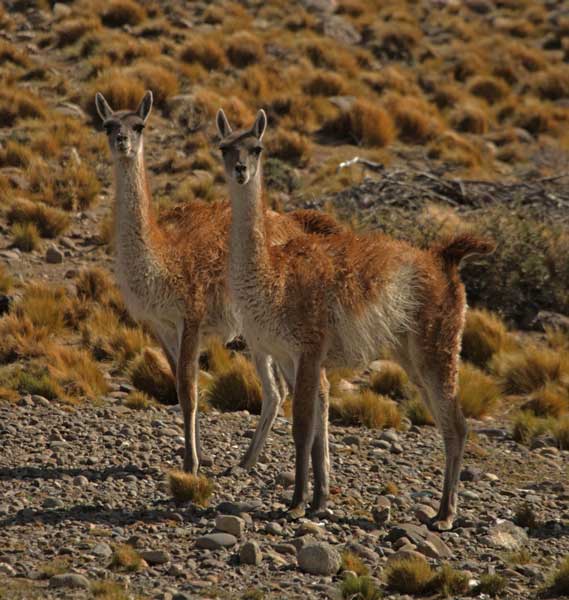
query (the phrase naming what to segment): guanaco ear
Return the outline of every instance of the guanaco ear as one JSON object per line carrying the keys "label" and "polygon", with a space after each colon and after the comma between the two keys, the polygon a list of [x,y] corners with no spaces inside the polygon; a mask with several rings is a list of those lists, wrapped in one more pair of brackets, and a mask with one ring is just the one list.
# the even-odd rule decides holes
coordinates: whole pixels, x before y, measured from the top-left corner
{"label": "guanaco ear", "polygon": [[251,130],[254,135],[261,141],[267,126],[267,116],[264,110],[260,109]]}
{"label": "guanaco ear", "polygon": [[222,108],[220,108],[217,113],[216,118],[216,123],[217,129],[219,134],[222,139],[226,137],[232,133],[232,129],[224,112]]}
{"label": "guanaco ear", "polygon": [[149,89],[145,94],[140,103],[136,111],[139,117],[145,122],[147,120],[152,108],[153,102],[153,94]]}
{"label": "guanaco ear", "polygon": [[113,113],[113,111],[104,97],[99,91],[95,97],[95,103],[97,111],[102,121],[104,121],[111,117]]}

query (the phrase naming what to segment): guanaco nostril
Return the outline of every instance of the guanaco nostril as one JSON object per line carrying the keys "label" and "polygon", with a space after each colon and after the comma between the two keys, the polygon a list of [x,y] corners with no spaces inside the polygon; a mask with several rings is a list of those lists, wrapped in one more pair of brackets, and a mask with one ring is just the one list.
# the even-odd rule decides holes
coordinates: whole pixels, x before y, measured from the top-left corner
{"label": "guanaco nostril", "polygon": [[237,164],[235,167],[236,172],[241,174],[245,173],[246,169],[246,165],[241,164]]}

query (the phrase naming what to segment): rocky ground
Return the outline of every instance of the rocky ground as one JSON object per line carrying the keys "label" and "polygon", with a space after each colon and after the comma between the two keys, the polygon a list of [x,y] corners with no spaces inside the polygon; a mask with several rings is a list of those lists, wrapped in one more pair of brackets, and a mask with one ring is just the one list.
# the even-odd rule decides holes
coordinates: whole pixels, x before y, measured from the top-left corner
{"label": "rocky ground", "polygon": [[[535,597],[549,570],[569,551],[569,487],[567,481],[569,454],[547,446],[531,450],[512,441],[506,428],[499,422],[472,423],[460,496],[460,517],[453,531],[434,535],[419,523],[437,504],[442,476],[442,450],[439,436],[432,427],[412,428],[401,432],[331,427],[332,484],[332,511],[328,516],[291,523],[282,514],[291,493],[293,456],[289,422],[282,418],[276,423],[262,460],[252,472],[224,476],[225,468],[236,463],[246,446],[257,418],[243,413],[220,414],[212,411],[203,417],[203,445],[213,464],[204,470],[214,480],[214,494],[209,508],[175,505],[165,486],[165,472],[180,465],[183,439],[178,407],[134,411],[122,407],[127,385],[116,381],[115,390],[99,406],[59,407],[39,397],[22,398],[17,406],[0,406],[0,598],[85,598],[89,584],[109,578],[124,583],[135,597],[169,599],[208,597],[231,598],[335,598],[342,574],[313,575],[305,572],[316,555],[317,568],[337,570],[336,552],[350,550],[363,558],[373,576],[381,582],[383,569],[394,553],[420,552],[436,564],[445,561],[472,574],[472,581],[489,572],[500,572],[508,579],[507,593],[500,597],[516,599]],[[124,543],[133,545],[145,559],[141,571],[127,574],[110,568],[113,547]],[[527,503],[533,508],[539,524],[528,532],[512,524],[516,510]],[[529,564],[517,565],[512,550],[527,549],[532,557]]]}

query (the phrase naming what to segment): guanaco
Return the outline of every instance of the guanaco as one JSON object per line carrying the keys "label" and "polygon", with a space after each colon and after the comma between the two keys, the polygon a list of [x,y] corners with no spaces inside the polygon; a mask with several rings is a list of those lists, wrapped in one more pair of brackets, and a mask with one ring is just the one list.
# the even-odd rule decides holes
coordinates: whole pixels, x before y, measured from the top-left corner
{"label": "guanaco", "polygon": [[[152,92],[147,91],[136,110],[113,111],[103,95],[98,93],[94,101],[108,138],[114,167],[115,193],[115,231],[116,277],[129,310],[136,319],[147,323],[164,350],[176,382],[178,399],[183,413],[185,442],[184,469],[194,474],[198,472],[200,451],[198,418],[198,358],[202,340],[213,334],[229,341],[241,332],[240,319],[230,304],[227,291],[227,247],[230,213],[228,202],[205,203],[193,201],[173,210],[169,218],[158,221],[152,206],[152,199],[144,158],[143,135],[153,104]],[[263,400],[261,416],[254,436],[241,462],[243,468],[250,468],[258,458],[282,401],[269,356],[253,353],[253,360],[262,382]],[[268,211],[268,234],[275,243],[282,243],[306,230],[321,231],[323,235],[340,227],[330,218],[322,218],[307,211],[298,211],[286,216]]]}
{"label": "guanaco", "polygon": [[293,434],[296,456],[295,486],[290,512],[293,517],[303,516],[308,492],[308,466],[311,457],[315,481],[311,508],[318,512],[326,507],[329,495],[328,409],[328,387],[325,372],[326,367],[367,365],[383,348],[393,354],[419,388],[443,436],[446,453],[445,477],[440,508],[431,525],[440,529],[451,529],[456,512],[458,482],[467,430],[467,426],[457,399],[457,374],[466,303],[464,287],[459,277],[459,263],[468,255],[492,252],[493,244],[468,234],[460,235],[425,250],[376,232],[360,235],[347,231],[324,237],[302,234],[279,246],[270,245],[268,213],[262,200],[262,142],[267,124],[266,113],[260,110],[251,129],[233,132],[221,108],[216,119],[232,211],[229,248],[229,282],[232,299],[242,317],[243,334],[254,352],[272,355],[281,367],[293,391]]}

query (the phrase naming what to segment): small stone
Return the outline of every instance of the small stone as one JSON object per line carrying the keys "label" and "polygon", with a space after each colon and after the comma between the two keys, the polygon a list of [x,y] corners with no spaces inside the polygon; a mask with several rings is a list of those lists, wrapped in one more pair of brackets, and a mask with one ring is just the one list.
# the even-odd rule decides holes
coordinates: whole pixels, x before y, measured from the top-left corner
{"label": "small stone", "polygon": [[172,595],[172,600],[191,600],[196,597],[183,592],[176,592],[176,593]]}
{"label": "small stone", "polygon": [[58,498],[48,497],[42,502],[42,507],[47,509],[56,508],[62,508],[64,505],[63,501]]}
{"label": "small stone", "polygon": [[307,535],[311,535],[315,537],[321,537],[325,532],[324,528],[310,521],[306,521],[299,526],[295,532],[295,537],[299,537]]}
{"label": "small stone", "polygon": [[141,552],[142,557],[148,564],[153,565],[159,565],[168,563],[172,559],[169,553],[165,551],[159,550],[149,550]]}
{"label": "small stone", "polygon": [[32,401],[36,406],[40,406],[49,407],[50,405],[50,401],[46,398],[43,396],[35,394],[34,394],[30,396]]}
{"label": "small stone", "polygon": [[428,505],[419,505],[415,511],[415,516],[418,521],[423,524],[429,524],[436,515],[437,514],[435,509]]}
{"label": "small stone", "polygon": [[339,571],[341,564],[341,557],[337,550],[326,543],[318,542],[305,545],[298,553],[298,563],[301,570],[308,573],[318,575],[334,575]]}
{"label": "small stone", "polygon": [[173,564],[169,567],[168,571],[168,575],[170,575],[176,577],[181,577],[185,576],[185,572],[182,565],[178,564]]}
{"label": "small stone", "polygon": [[279,523],[275,522],[269,522],[265,527],[265,532],[272,535],[282,535],[283,531],[283,528]]}
{"label": "small stone", "polygon": [[79,476],[74,477],[72,481],[75,486],[81,487],[85,487],[89,484],[89,480],[85,476],[81,475],[77,475]]}
{"label": "small stone", "polygon": [[484,476],[485,479],[492,482],[496,482],[500,479],[499,478],[496,474],[492,473],[485,473]]}
{"label": "small stone", "polygon": [[375,523],[379,526],[383,525],[390,522],[391,516],[391,502],[387,497],[383,496],[379,496],[376,501],[376,507],[372,511],[372,513]]}
{"label": "small stone", "polygon": [[241,518],[236,516],[228,515],[220,515],[216,517],[215,528],[220,531],[231,534],[239,538],[243,536],[245,529],[245,521]]}
{"label": "small stone", "polygon": [[276,483],[285,487],[289,487],[294,485],[295,480],[295,476],[294,472],[285,471],[279,473],[276,478]]}
{"label": "small stone", "polygon": [[482,476],[482,471],[474,467],[468,467],[463,469],[460,475],[460,481],[466,481],[474,482],[480,480]]}
{"label": "small stone", "polygon": [[293,544],[281,543],[280,544],[276,544],[273,546],[274,550],[280,554],[284,554],[295,555],[297,554],[297,550],[296,548]]}
{"label": "small stone", "polygon": [[402,548],[388,557],[388,563],[403,560],[413,559],[417,559],[424,560],[424,556],[419,552],[413,550]]}
{"label": "small stone", "polygon": [[391,430],[384,430],[378,439],[382,440],[387,441],[393,444],[393,443],[397,443],[399,441],[399,437],[397,433],[395,431]]}
{"label": "small stone", "polygon": [[9,564],[7,563],[0,563],[0,575],[10,576],[14,576],[16,573],[15,569]]}
{"label": "small stone", "polygon": [[230,515],[234,515],[238,516],[242,513],[247,513],[254,512],[259,509],[262,505],[260,501],[256,502],[230,502],[226,501],[220,503],[217,507],[217,512],[221,514]]}
{"label": "small stone", "polygon": [[64,574],[54,575],[49,582],[49,587],[56,588],[81,588],[85,589],[89,588],[89,580],[82,575],[73,573],[66,573]]}
{"label": "small stone", "polygon": [[53,14],[56,19],[61,19],[69,16],[72,12],[71,7],[65,4],[60,2],[56,2],[53,6],[52,10]]}
{"label": "small stone", "polygon": [[241,564],[249,564],[258,566],[262,560],[262,553],[257,542],[253,541],[248,541],[243,544],[240,549],[239,556]]}
{"label": "small stone", "polygon": [[237,538],[233,535],[226,533],[212,533],[214,534],[209,534],[199,537],[196,541],[196,546],[200,548],[212,550],[222,549],[221,548],[234,546],[237,542]]}
{"label": "small stone", "polygon": [[361,440],[360,436],[354,435],[346,435],[343,439],[343,443],[347,445],[348,446],[355,446],[359,447],[361,444]]}
{"label": "small stone", "polygon": [[57,247],[53,246],[49,246],[46,252],[45,259],[48,264],[59,264],[63,262],[63,253],[56,248]]}

